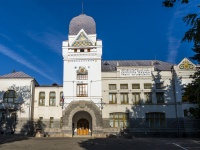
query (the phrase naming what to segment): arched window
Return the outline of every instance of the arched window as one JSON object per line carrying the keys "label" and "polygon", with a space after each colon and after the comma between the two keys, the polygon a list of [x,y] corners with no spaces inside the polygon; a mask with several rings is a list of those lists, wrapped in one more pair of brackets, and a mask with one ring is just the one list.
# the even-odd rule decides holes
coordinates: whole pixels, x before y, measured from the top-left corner
{"label": "arched window", "polygon": [[40,92],[39,95],[39,106],[45,106],[45,92]]}
{"label": "arched window", "polygon": [[16,91],[12,90],[9,90],[4,93],[3,101],[6,103],[15,103],[16,101],[17,95]]}
{"label": "arched window", "polygon": [[49,106],[56,106],[56,93],[54,92],[50,92],[49,97]]}

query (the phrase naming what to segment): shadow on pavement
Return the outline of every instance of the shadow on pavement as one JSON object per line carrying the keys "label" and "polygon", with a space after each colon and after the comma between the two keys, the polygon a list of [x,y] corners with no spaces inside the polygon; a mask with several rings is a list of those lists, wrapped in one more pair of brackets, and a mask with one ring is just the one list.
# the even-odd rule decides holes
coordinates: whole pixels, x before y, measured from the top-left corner
{"label": "shadow on pavement", "polygon": [[12,142],[24,140],[29,140],[30,138],[31,137],[20,135],[0,135],[0,144],[11,143]]}
{"label": "shadow on pavement", "polygon": [[87,150],[100,150],[104,149],[107,150],[111,149],[120,150],[127,149],[131,149],[134,143],[132,140],[123,139],[113,138],[94,138],[96,139],[91,139],[83,140],[77,144],[81,145],[79,146]]}

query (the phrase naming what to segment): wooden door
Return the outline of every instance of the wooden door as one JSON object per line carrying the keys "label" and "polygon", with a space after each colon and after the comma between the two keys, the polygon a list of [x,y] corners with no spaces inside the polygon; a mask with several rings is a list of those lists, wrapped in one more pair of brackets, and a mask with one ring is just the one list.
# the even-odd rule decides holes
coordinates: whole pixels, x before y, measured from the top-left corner
{"label": "wooden door", "polygon": [[77,124],[77,134],[80,135],[88,135],[89,133],[89,124],[88,120],[84,119],[80,119]]}

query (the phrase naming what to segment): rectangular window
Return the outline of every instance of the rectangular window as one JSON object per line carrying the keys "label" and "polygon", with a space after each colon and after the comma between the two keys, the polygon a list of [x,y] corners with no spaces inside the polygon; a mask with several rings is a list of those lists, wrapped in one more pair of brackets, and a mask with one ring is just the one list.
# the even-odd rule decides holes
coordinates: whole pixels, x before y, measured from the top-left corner
{"label": "rectangular window", "polygon": [[77,97],[87,97],[88,95],[88,85],[86,84],[77,84]]}
{"label": "rectangular window", "polygon": [[42,122],[43,121],[43,117],[39,117],[39,120]]}
{"label": "rectangular window", "polygon": [[74,49],[75,54],[77,51],[77,49]]}
{"label": "rectangular window", "polygon": [[152,88],[152,84],[150,83],[145,83],[144,85],[144,89],[151,89]]}
{"label": "rectangular window", "polygon": [[45,106],[45,92],[40,92],[39,95],[39,106]]}
{"label": "rectangular window", "polygon": [[188,110],[186,109],[184,109],[184,117],[188,117]]}
{"label": "rectangular window", "polygon": [[52,128],[54,127],[54,118],[52,117],[50,117],[50,123],[49,127]]}
{"label": "rectangular window", "polygon": [[77,74],[77,80],[88,80],[88,74]]}
{"label": "rectangular window", "polygon": [[5,92],[3,97],[3,101],[6,103],[15,103],[17,96],[17,95],[16,91],[12,90],[9,90]]}
{"label": "rectangular window", "polygon": [[152,103],[152,93],[150,92],[145,92],[144,95],[144,99],[145,103]]}
{"label": "rectangular window", "polygon": [[116,93],[109,93],[109,104],[116,104],[117,102],[117,98],[116,95],[117,97]]}
{"label": "rectangular window", "polygon": [[62,106],[64,102],[64,99],[63,92],[60,92],[60,106]]}
{"label": "rectangular window", "polygon": [[121,104],[128,104],[129,103],[128,100],[128,93],[122,93],[120,94]]}
{"label": "rectangular window", "polygon": [[42,129],[43,127],[43,117],[39,117],[39,118],[37,122],[37,127],[38,129]]}
{"label": "rectangular window", "polygon": [[132,89],[140,89],[140,84],[132,84]]}
{"label": "rectangular window", "polygon": [[90,52],[92,50],[88,49],[87,48],[87,52]]}
{"label": "rectangular window", "polygon": [[127,113],[110,113],[110,127],[118,127],[125,128],[129,127],[129,114]]}
{"label": "rectangular window", "polygon": [[148,127],[153,128],[160,128],[165,127],[165,113],[163,113],[155,112],[156,113],[153,112],[149,113],[146,113],[146,119]]}
{"label": "rectangular window", "polygon": [[50,92],[49,97],[49,106],[56,106],[56,93],[54,92]]}
{"label": "rectangular window", "polygon": [[117,88],[116,84],[109,84],[109,90],[116,90]]}
{"label": "rectangular window", "polygon": [[60,128],[62,128],[63,122],[63,117],[61,117],[60,120]]}
{"label": "rectangular window", "polygon": [[84,49],[80,49],[80,52],[84,52]]}
{"label": "rectangular window", "polygon": [[139,104],[140,102],[140,93],[132,93],[132,99],[134,104]]}
{"label": "rectangular window", "polygon": [[162,82],[160,83],[156,83],[156,89],[163,89],[164,87]]}
{"label": "rectangular window", "polygon": [[128,84],[120,84],[120,89],[128,89]]}
{"label": "rectangular window", "polygon": [[156,92],[157,103],[164,103],[164,93],[162,92]]}

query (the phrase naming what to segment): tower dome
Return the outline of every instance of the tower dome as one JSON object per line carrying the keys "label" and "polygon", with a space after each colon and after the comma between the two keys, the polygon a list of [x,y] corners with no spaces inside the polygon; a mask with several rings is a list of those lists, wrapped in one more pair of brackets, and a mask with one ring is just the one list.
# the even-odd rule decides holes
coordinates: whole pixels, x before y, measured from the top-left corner
{"label": "tower dome", "polygon": [[82,29],[88,34],[96,34],[96,24],[93,18],[84,14],[82,14],[80,15],[75,17],[70,21],[69,30],[69,35],[77,35],[80,30]]}

